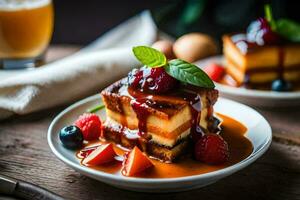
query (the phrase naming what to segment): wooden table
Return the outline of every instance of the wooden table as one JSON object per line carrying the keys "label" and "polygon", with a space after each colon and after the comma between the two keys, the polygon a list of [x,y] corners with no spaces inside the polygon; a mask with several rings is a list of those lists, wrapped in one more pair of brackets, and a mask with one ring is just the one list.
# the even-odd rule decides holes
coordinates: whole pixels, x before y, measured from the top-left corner
{"label": "wooden table", "polygon": [[[66,105],[24,116],[14,116],[13,118],[0,122],[0,174],[3,174],[37,184],[63,196],[67,199],[108,199],[112,200],[129,199],[133,200],[138,199],[150,200],[169,199],[184,199],[188,200],[195,199],[210,199],[208,200],[220,199],[300,199],[300,108],[289,109],[272,111],[273,110],[258,110],[270,121],[274,133],[273,142],[267,153],[261,158],[249,167],[212,185],[196,190],[186,192],[167,194],[154,194],[138,193],[117,189],[84,176],[70,168],[56,158],[51,152],[48,146],[46,138],[48,126],[54,117],[68,105]],[[79,48],[72,47],[52,47],[49,52],[50,60],[55,59],[70,54]]]}

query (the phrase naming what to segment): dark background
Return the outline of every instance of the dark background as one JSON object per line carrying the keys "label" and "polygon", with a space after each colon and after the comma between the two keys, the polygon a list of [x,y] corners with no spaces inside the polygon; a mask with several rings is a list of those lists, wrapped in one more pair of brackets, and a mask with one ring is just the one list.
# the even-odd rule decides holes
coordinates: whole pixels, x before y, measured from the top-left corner
{"label": "dark background", "polygon": [[92,41],[110,29],[132,16],[146,9],[150,9],[160,29],[176,37],[188,32],[197,31],[207,33],[218,39],[225,33],[245,30],[248,24],[256,18],[263,15],[263,6],[266,2],[271,4],[275,18],[283,17],[287,17],[300,22],[300,5],[297,1],[285,0],[275,0],[271,1],[255,0],[104,0],[73,1],[63,0],[54,0],[55,12],[55,28],[52,43],[59,44],[76,44],[85,45]]}

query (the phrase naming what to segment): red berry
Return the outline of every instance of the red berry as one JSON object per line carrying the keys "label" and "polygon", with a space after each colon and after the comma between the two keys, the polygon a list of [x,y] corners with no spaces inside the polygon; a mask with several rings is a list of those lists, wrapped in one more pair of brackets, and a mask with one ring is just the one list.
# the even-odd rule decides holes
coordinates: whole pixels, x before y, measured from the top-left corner
{"label": "red berry", "polygon": [[95,114],[87,113],[85,113],[78,118],[75,123],[76,126],[81,129],[81,132],[82,130],[84,140],[85,140],[89,141],[98,139],[101,133],[101,129],[102,130],[100,118]]}
{"label": "red berry", "polygon": [[164,68],[160,67],[161,68],[152,68],[151,71],[150,75],[144,78],[146,79],[144,83],[146,83],[141,87],[146,90],[155,92],[156,93],[163,93],[168,91],[173,88],[176,84],[177,80],[172,77],[165,72]]}
{"label": "red berry", "polygon": [[258,19],[250,23],[250,24],[247,30],[247,38],[248,42],[249,42],[255,43],[259,45],[271,44],[275,44],[279,43],[280,38],[279,37],[275,32],[273,32],[268,22],[265,18],[258,18]]}
{"label": "red berry", "polygon": [[227,142],[219,135],[215,134],[205,134],[195,145],[195,156],[196,160],[201,161],[208,164],[221,164],[229,160],[229,153],[228,146]]}
{"label": "red berry", "polygon": [[225,70],[223,66],[213,63],[209,65],[204,68],[204,70],[211,79],[216,82],[220,80],[224,75],[225,74]]}
{"label": "red berry", "polygon": [[168,91],[175,87],[177,80],[166,73],[163,67],[156,68],[152,68],[144,67],[137,71],[132,71],[128,76],[128,81],[130,86],[141,89],[143,91],[145,91],[157,93],[163,93]]}

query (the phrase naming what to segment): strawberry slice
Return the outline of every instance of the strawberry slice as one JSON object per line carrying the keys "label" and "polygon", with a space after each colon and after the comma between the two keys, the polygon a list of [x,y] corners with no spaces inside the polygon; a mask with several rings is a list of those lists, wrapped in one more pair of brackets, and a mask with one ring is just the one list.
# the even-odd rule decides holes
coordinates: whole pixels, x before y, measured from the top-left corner
{"label": "strawberry slice", "polygon": [[141,152],[141,151],[138,147],[134,147],[132,151],[125,155],[125,157],[123,163],[122,174],[125,176],[131,176],[138,173],[143,171],[147,169],[148,168],[153,166],[153,164],[147,156]]}
{"label": "strawberry slice", "polygon": [[222,66],[215,63],[213,63],[209,65],[204,68],[204,70],[211,79],[216,82],[220,80],[225,74],[225,68]]}
{"label": "strawberry slice", "polygon": [[88,165],[92,165],[94,166],[99,165],[113,161],[116,154],[113,148],[112,142],[107,144],[101,145],[99,146],[93,151],[83,160],[83,164]]}

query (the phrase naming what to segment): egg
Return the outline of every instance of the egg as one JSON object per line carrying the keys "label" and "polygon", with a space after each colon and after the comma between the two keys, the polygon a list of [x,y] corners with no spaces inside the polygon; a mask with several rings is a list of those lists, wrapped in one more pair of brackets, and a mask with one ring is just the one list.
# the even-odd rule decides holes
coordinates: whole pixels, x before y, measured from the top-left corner
{"label": "egg", "polygon": [[208,35],[200,33],[191,33],[184,35],[177,39],[174,44],[173,47],[173,51],[176,57],[180,59],[184,60],[188,62],[194,62],[200,59],[213,55],[217,53],[217,46],[213,38]]}
{"label": "egg", "polygon": [[154,43],[153,43],[152,47],[160,51],[165,54],[165,55],[168,59],[172,59],[175,58],[173,51],[173,42],[172,42],[168,40],[160,40],[158,41]]}

